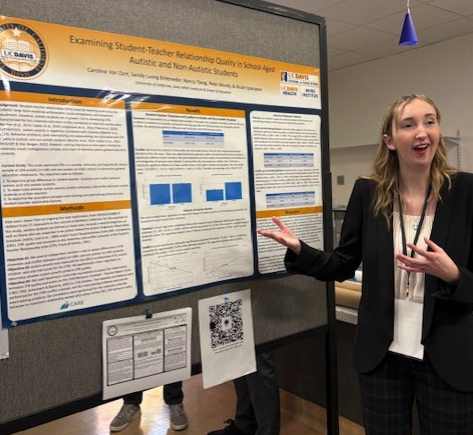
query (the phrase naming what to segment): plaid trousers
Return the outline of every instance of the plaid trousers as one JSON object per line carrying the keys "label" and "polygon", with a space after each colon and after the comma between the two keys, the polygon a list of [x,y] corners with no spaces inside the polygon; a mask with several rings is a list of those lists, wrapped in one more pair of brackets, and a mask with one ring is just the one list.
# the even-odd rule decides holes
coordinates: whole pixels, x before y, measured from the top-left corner
{"label": "plaid trousers", "polygon": [[473,435],[473,393],[461,392],[449,386],[437,374],[426,354],[423,361],[389,353],[376,369],[371,372],[359,375],[361,400],[366,435],[410,435],[412,427],[412,408],[415,401],[419,418],[420,435]]}

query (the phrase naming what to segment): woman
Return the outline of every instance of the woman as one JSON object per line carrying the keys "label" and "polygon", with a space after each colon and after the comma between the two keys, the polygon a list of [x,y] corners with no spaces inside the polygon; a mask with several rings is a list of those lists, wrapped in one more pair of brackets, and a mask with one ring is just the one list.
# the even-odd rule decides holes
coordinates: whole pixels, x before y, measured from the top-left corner
{"label": "woman", "polygon": [[301,241],[277,218],[272,218],[280,230],[274,232],[258,230],[259,234],[273,239],[289,248],[285,260],[288,270],[313,276],[321,280],[344,280],[352,276],[363,261],[363,279],[354,355],[354,363],[359,376],[365,430],[368,435],[411,434],[412,406],[416,401],[422,434],[460,435],[473,433],[473,175],[456,171],[447,165],[446,150],[440,131],[440,114],[434,102],[424,95],[414,94],[399,99],[388,108],[383,119],[379,143],[373,166],[373,174],[356,181],[348,206],[342,229],[339,246],[332,254],[312,248]]}

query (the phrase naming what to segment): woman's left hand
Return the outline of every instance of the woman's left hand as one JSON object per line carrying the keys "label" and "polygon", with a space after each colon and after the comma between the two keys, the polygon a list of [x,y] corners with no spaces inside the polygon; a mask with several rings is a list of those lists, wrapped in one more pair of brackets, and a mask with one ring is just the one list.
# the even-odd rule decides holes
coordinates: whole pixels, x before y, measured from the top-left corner
{"label": "woman's left hand", "polygon": [[409,272],[418,273],[416,272],[425,273],[437,277],[450,284],[454,284],[458,281],[460,274],[458,267],[442,248],[429,239],[424,237],[425,242],[429,248],[430,246],[431,252],[410,243],[406,245],[420,257],[412,257],[397,253],[396,258],[400,263],[398,263],[398,267]]}

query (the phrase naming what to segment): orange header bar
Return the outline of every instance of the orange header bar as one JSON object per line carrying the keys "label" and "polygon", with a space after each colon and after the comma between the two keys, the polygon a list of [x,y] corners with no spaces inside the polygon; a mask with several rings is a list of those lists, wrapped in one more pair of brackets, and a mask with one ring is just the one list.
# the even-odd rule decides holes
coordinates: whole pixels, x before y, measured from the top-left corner
{"label": "orange header bar", "polygon": [[107,98],[98,99],[98,98],[77,97],[57,95],[11,91],[0,91],[0,100],[20,102],[35,103],[48,104],[67,105],[83,107],[94,107],[116,109],[125,109],[125,102],[122,100],[118,100]]}
{"label": "orange header bar", "polygon": [[117,201],[101,202],[65,204],[44,205],[23,207],[6,207],[2,208],[2,217],[5,218],[22,217],[54,214],[77,213],[81,213],[99,211],[104,211],[126,209],[131,209],[131,200],[123,200],[121,201]]}
{"label": "orange header bar", "polygon": [[132,102],[131,106],[133,110],[157,111],[167,113],[191,115],[216,116],[222,117],[243,118],[245,117],[245,113],[243,110],[227,109],[192,106],[169,105],[165,104],[159,104],[144,102]]}
{"label": "orange header bar", "polygon": [[291,216],[301,215],[308,214],[323,213],[323,206],[315,206],[313,207],[308,207],[293,209],[288,209],[268,210],[260,211],[256,213],[256,219],[265,219],[270,218],[274,216],[278,217]]}

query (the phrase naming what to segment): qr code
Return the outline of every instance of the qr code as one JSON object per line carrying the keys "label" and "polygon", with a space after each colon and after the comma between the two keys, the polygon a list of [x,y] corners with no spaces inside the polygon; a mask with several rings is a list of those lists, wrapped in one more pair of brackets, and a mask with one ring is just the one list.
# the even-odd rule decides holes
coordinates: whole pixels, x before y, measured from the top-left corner
{"label": "qr code", "polygon": [[244,336],[243,331],[242,308],[242,300],[230,301],[215,305],[209,307],[211,342],[211,348],[213,349],[240,341],[242,341]]}

